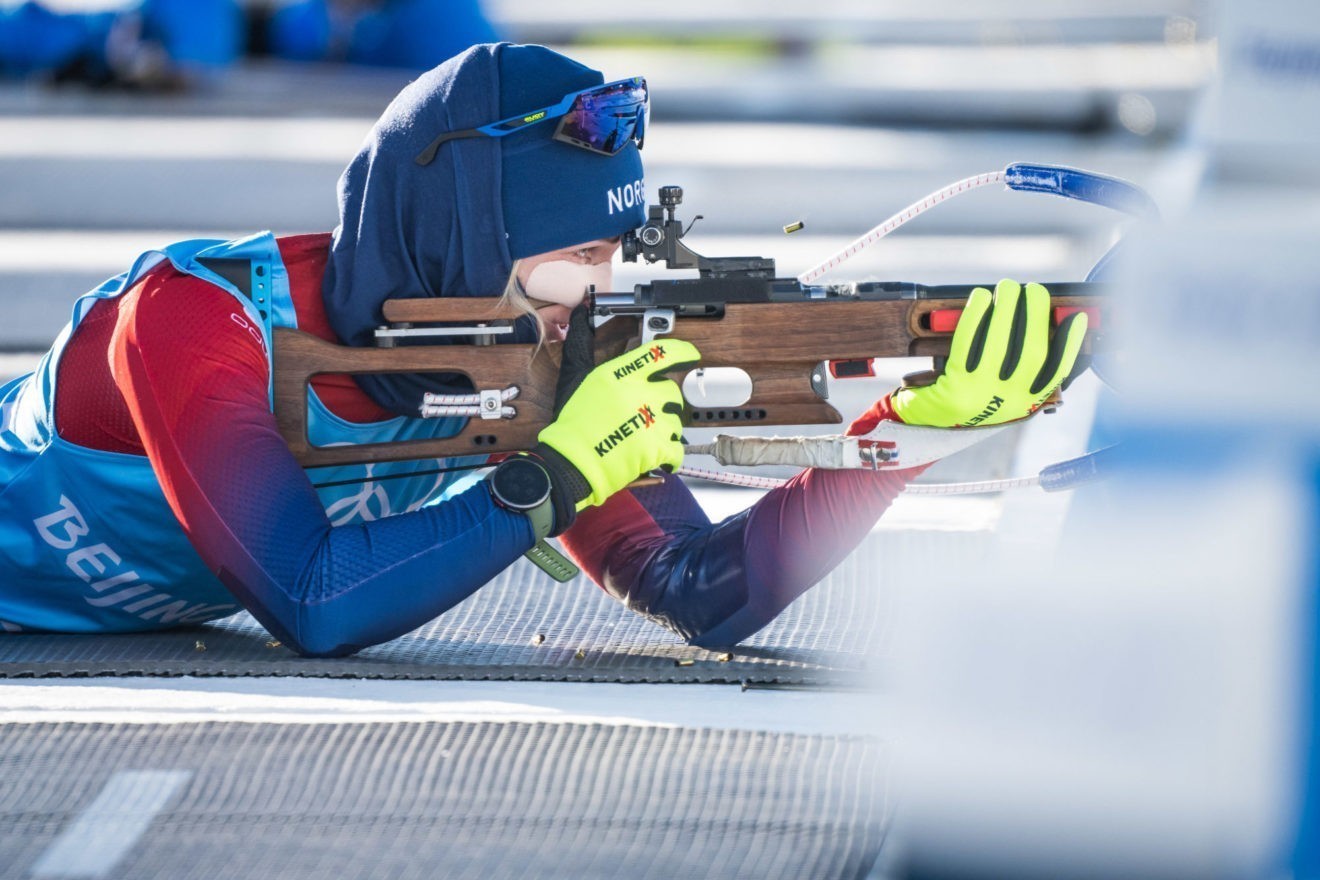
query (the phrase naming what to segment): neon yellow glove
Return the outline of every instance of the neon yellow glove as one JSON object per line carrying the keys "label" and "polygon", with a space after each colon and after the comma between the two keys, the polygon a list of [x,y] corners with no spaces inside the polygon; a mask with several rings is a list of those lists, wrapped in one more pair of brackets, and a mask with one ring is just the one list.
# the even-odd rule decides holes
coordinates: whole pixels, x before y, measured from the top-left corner
{"label": "neon yellow glove", "polygon": [[1088,325],[1086,314],[1078,311],[1064,320],[1050,339],[1050,297],[1042,284],[1028,284],[1024,291],[1016,281],[1000,280],[993,295],[985,288],[974,289],[956,326],[945,370],[931,386],[900,389],[892,394],[893,411],[907,424],[941,427],[960,427],[998,424],[1023,418],[1034,412],[1072,371]]}
{"label": "neon yellow glove", "polygon": [[[660,374],[691,366],[701,357],[693,344],[668,337],[643,345],[590,370],[566,396],[555,420],[540,432],[538,450],[548,446],[576,470],[588,485],[571,492],[577,510],[600,504],[641,475],[660,466],[672,471],[680,467],[684,456],[681,440],[683,399],[679,385]],[[572,349],[565,348],[566,359]]]}

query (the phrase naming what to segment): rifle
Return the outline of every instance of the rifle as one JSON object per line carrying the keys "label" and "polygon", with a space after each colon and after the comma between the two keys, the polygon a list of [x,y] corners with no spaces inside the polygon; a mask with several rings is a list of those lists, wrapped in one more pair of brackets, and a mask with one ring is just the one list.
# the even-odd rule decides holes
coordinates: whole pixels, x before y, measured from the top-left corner
{"label": "rifle", "polygon": [[[659,204],[649,206],[646,225],[622,237],[622,259],[664,263],[669,269],[696,269],[699,277],[657,280],[637,285],[632,293],[590,292],[587,304],[598,322],[595,343],[596,363],[667,334],[693,342],[703,354],[701,368],[737,367],[752,378],[752,395],[740,406],[687,408],[685,423],[700,427],[838,424],[844,419],[826,400],[826,373],[840,379],[871,374],[872,358],[921,357],[944,358],[962,307],[975,285],[936,285],[886,281],[815,285],[776,276],[774,259],[762,257],[706,257],[688,249],[676,210],[682,199],[682,188],[670,186],[659,189]],[[303,467],[480,455],[529,449],[551,419],[561,345],[491,344],[512,331],[519,312],[491,298],[387,299],[375,349],[337,346],[291,328],[274,329],[274,408],[279,429]],[[476,413],[456,434],[448,438],[330,447],[315,447],[307,438],[307,382],[318,373],[392,373],[459,373],[471,379]],[[1153,209],[1143,192],[1122,181],[1050,166],[1015,165],[985,177],[1008,185],[1091,201],[1136,214]],[[1077,310],[1086,310],[1091,319],[1083,356],[1106,350],[1108,283],[1088,281],[1049,283],[1055,323]],[[447,337],[463,337],[468,344],[395,344]],[[681,384],[687,372],[671,374]]]}

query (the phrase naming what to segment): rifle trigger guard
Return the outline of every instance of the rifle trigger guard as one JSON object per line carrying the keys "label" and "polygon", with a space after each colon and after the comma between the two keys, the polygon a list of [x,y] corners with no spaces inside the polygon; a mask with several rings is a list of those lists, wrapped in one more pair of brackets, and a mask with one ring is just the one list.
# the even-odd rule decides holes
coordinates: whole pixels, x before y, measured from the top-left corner
{"label": "rifle trigger guard", "polygon": [[658,309],[650,308],[645,310],[642,321],[642,343],[646,344],[651,342],[659,335],[671,333],[674,327],[675,316],[673,311],[668,309]]}

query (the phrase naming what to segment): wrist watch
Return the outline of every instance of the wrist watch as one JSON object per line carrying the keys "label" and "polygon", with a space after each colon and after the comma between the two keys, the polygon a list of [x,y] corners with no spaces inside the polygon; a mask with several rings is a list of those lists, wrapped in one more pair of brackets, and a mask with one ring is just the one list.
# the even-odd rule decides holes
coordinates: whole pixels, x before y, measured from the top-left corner
{"label": "wrist watch", "polygon": [[495,502],[504,509],[525,514],[531,520],[536,539],[543,539],[553,528],[554,513],[551,501],[551,482],[548,472],[541,466],[527,457],[513,456],[500,463],[487,478],[488,487]]}
{"label": "wrist watch", "polygon": [[536,543],[525,555],[536,565],[561,582],[569,580],[578,574],[578,568],[549,544],[545,538],[554,528],[555,513],[551,495],[552,482],[546,469],[527,456],[511,456],[499,464],[487,478],[486,483],[495,503],[508,511],[525,514],[531,523]]}

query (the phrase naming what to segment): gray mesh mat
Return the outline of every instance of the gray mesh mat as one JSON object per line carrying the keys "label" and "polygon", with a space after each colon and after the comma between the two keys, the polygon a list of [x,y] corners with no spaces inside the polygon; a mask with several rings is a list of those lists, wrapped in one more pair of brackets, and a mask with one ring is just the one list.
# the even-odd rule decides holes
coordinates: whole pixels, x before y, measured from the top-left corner
{"label": "gray mesh mat", "polygon": [[[82,876],[184,880],[195,878],[460,878],[859,878],[867,875],[884,839],[887,760],[881,745],[868,739],[751,732],[563,724],[427,723],[284,725],[233,723],[130,725],[51,723],[0,726],[0,874],[6,877],[69,876],[69,856],[82,862]],[[107,796],[108,791],[131,795],[142,770],[175,782],[136,823],[125,804],[145,798]]]}
{"label": "gray mesh mat", "polygon": [[247,614],[205,626],[149,634],[90,636],[26,634],[0,635],[0,677],[136,675],[310,676],[378,678],[742,683],[746,685],[848,685],[861,675],[866,657],[875,652],[891,619],[890,600],[881,573],[904,561],[903,571],[930,554],[947,553],[956,545],[979,546],[987,532],[880,532],[764,630],[731,652],[712,652],[686,646],[680,639],[620,605],[584,578],[558,585],[522,560],[459,606],[412,633],[349,658],[302,659],[277,643]]}

